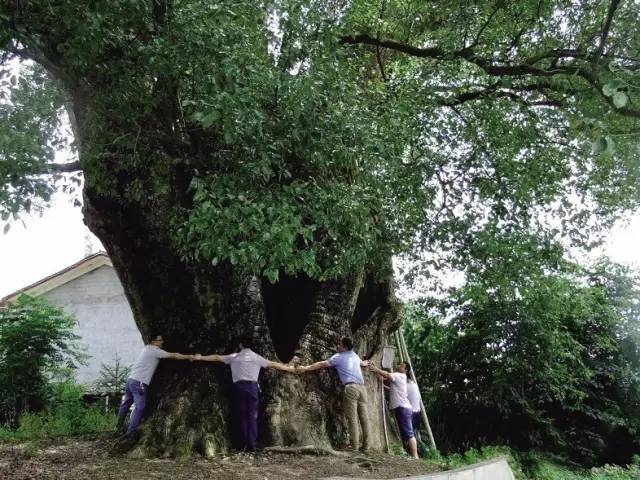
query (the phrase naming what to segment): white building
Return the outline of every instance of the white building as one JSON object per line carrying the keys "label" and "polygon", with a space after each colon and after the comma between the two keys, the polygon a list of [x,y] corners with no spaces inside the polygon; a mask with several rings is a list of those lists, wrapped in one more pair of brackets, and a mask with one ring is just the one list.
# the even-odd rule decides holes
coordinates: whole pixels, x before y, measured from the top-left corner
{"label": "white building", "polygon": [[63,308],[65,312],[73,316],[77,322],[76,332],[80,338],[79,342],[88,358],[86,364],[79,367],[76,374],[78,382],[90,385],[98,379],[102,364],[112,365],[117,355],[121,364],[132,366],[143,345],[141,335],[135,323],[121,284],[108,256],[102,252],[87,257],[77,263],[20,290],[2,299],[0,305],[13,301],[21,294],[45,298],[50,304]]}

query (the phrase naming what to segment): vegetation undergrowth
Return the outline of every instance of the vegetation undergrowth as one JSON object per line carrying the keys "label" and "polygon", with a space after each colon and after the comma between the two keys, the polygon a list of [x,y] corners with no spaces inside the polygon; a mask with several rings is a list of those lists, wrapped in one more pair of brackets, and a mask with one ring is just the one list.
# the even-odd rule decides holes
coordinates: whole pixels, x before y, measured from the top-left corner
{"label": "vegetation undergrowth", "polygon": [[105,412],[100,408],[86,404],[83,400],[83,388],[70,382],[65,382],[52,385],[53,393],[52,397],[47,408],[38,412],[27,412],[22,415],[18,429],[0,428],[0,440],[9,441],[37,440],[60,437],[81,435],[111,431],[115,430],[116,417],[113,412]]}
{"label": "vegetation undergrowth", "polygon": [[477,449],[473,448],[461,453],[451,454],[443,457],[439,460],[425,458],[424,462],[444,470],[450,470],[501,457],[506,458],[517,480],[636,480],[640,478],[640,458],[635,457],[633,463],[625,467],[614,465],[606,465],[588,469],[566,464],[547,455],[535,452],[524,453],[515,451],[505,446],[488,446]]}

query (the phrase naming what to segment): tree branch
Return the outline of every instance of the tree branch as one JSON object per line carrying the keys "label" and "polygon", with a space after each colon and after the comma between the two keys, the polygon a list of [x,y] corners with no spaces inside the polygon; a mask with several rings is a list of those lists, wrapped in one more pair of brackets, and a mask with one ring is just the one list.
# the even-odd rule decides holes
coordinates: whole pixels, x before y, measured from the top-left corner
{"label": "tree branch", "polygon": [[493,10],[489,16],[486,21],[481,27],[477,33],[472,43],[469,48],[475,47],[479,42],[483,32],[488,26],[491,22],[496,13],[503,7],[500,1]]}
{"label": "tree branch", "polygon": [[[591,55],[581,53],[577,50],[565,49],[552,50],[529,59],[528,63],[506,64],[497,64],[489,59],[475,55],[472,49],[468,48],[450,52],[446,52],[439,47],[421,48],[401,43],[391,40],[381,40],[366,34],[360,34],[353,36],[344,36],[340,38],[342,44],[362,44],[390,49],[416,57],[439,60],[445,60],[460,59],[476,65],[489,75],[500,77],[523,77],[527,76],[540,77],[550,77],[561,74],[571,76],[577,76],[587,81],[604,98],[605,102],[614,108],[616,112],[624,116],[640,118],[640,110],[629,107],[617,109],[612,100],[602,94],[602,86],[598,80],[596,72],[586,66],[573,63],[566,65],[554,66],[550,68],[538,67],[533,64],[545,58],[554,58],[571,57],[583,59],[588,59]],[[615,9],[610,9],[611,18]]]}
{"label": "tree branch", "polygon": [[82,166],[80,161],[73,161],[75,162],[61,163],[53,163],[45,165],[46,169],[43,173],[45,174],[62,173],[74,172],[78,171],[82,171]]}
{"label": "tree branch", "polygon": [[607,15],[600,38],[600,42],[596,51],[593,61],[593,68],[596,69],[601,56],[602,56],[609,33],[613,18],[618,7],[620,3],[620,0],[612,0],[612,1],[608,10]]}
{"label": "tree branch", "polygon": [[71,90],[72,84],[71,80],[67,74],[57,65],[48,58],[41,52],[31,48],[24,47],[20,48],[14,45],[8,47],[8,51],[25,60],[31,60],[39,64],[48,71],[54,80],[61,82],[61,86],[65,89]]}
{"label": "tree branch", "polygon": [[397,51],[418,57],[425,58],[441,59],[444,58],[445,52],[439,48],[427,48],[425,49],[389,40],[382,40],[376,39],[366,34],[359,34],[354,36],[344,36],[340,38],[341,43],[346,44],[351,44],[355,45],[360,44],[364,44],[381,47]]}

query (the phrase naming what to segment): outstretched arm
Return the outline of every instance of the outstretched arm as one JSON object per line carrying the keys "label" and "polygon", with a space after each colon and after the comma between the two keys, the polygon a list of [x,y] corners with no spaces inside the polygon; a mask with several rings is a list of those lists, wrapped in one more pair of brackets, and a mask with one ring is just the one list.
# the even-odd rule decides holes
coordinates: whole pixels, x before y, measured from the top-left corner
{"label": "outstretched arm", "polygon": [[367,367],[370,371],[371,371],[377,374],[385,379],[390,380],[392,377],[390,373],[378,368],[374,365],[368,362]]}
{"label": "outstretched arm", "polygon": [[190,354],[184,354],[172,352],[168,352],[169,354],[168,358],[176,360],[193,360],[195,359],[194,355]]}
{"label": "outstretched arm", "polygon": [[266,368],[279,370],[282,371],[293,373],[296,371],[295,367],[285,364],[278,362],[269,361],[266,367]]}
{"label": "outstretched arm", "polygon": [[218,362],[223,362],[222,355],[214,354],[204,356],[197,353],[194,357],[195,360],[203,361]]}
{"label": "outstretched arm", "polygon": [[297,367],[296,370],[302,372],[308,372],[327,368],[331,367],[331,366],[328,361],[320,361],[310,365]]}

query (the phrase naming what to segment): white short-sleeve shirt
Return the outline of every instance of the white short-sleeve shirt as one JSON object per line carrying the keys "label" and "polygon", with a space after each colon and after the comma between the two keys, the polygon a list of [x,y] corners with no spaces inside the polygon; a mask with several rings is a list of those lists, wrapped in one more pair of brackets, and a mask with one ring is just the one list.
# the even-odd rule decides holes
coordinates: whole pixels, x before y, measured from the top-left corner
{"label": "white short-sleeve shirt", "polygon": [[240,381],[248,381],[257,382],[260,371],[261,368],[265,368],[269,365],[269,361],[247,348],[246,348],[237,353],[222,356],[222,361],[226,364],[230,365],[232,374],[232,380],[234,383]]}
{"label": "white short-sleeve shirt", "polygon": [[412,408],[407,395],[407,379],[406,374],[398,372],[394,372],[390,374],[390,386],[389,397],[390,409],[394,409],[400,407],[411,409]]}
{"label": "white short-sleeve shirt", "polygon": [[407,393],[408,399],[411,405],[413,412],[419,412],[421,409],[420,402],[421,404],[421,395],[417,383],[413,381],[409,381],[407,384]]}
{"label": "white short-sleeve shirt", "polygon": [[160,359],[167,358],[171,355],[167,352],[154,345],[146,345],[139,355],[130,373],[129,378],[139,381],[147,385],[149,385],[154,374]]}

